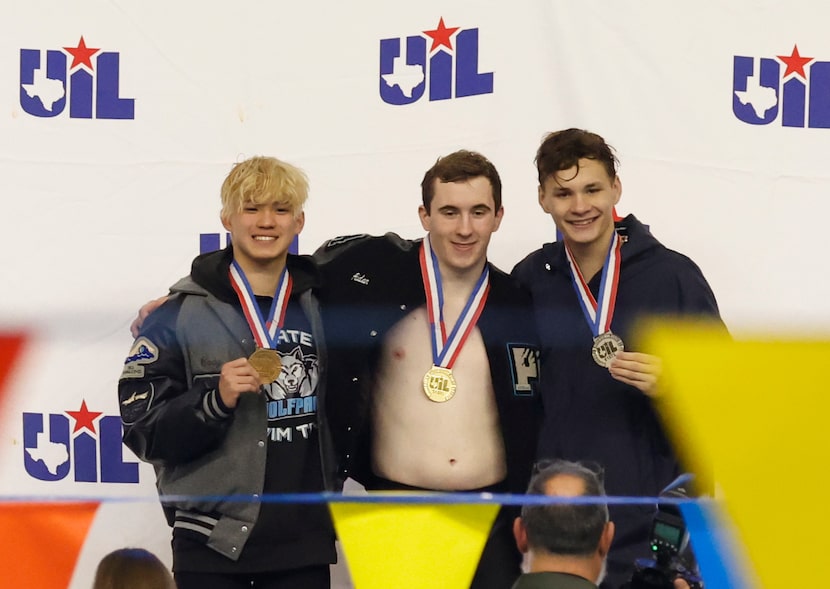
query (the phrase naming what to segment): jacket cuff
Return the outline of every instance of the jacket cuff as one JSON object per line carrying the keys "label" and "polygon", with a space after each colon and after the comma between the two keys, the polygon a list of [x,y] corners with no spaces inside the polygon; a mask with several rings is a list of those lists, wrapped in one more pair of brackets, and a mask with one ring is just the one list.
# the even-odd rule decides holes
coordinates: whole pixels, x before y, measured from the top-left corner
{"label": "jacket cuff", "polygon": [[216,389],[210,389],[204,394],[202,401],[202,407],[205,414],[208,418],[215,420],[224,420],[229,418],[232,414],[233,410],[227,407],[223,402],[220,395]]}

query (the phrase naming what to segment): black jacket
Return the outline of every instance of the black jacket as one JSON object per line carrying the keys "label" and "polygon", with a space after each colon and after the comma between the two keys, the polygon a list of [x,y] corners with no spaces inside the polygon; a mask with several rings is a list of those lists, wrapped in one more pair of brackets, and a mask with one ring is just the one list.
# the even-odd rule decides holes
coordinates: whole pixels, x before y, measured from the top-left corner
{"label": "black jacket", "polygon": [[[541,341],[542,393],[546,416],[540,433],[539,458],[557,458],[598,462],[604,467],[606,491],[611,496],[655,496],[678,475],[681,469],[650,398],[633,387],[613,379],[607,370],[595,364],[591,356],[592,335],[575,293],[562,242],[553,242],[530,254],[514,268],[513,275],[532,292],[537,326]],[[628,239],[622,248],[619,284],[611,330],[623,339],[627,351],[638,351],[636,324],[641,318],[659,316],[703,317],[721,324],[716,300],[700,269],[688,257],[668,249],[658,242],[635,217],[629,216],[617,223],[618,232]],[[631,564],[636,557],[648,556],[646,544],[654,506],[635,506],[627,509],[611,508],[617,531],[609,560],[609,576],[619,561]],[[588,284],[596,297],[601,276],[599,272]]]}
{"label": "black jacket", "polygon": [[[379,237],[361,235],[332,239],[314,253],[326,288],[319,294],[329,348],[329,392],[327,409],[336,446],[341,451],[342,473],[371,486],[370,450],[369,395],[380,354],[381,343],[390,328],[426,301],[419,261],[420,240],[410,241],[391,233]],[[529,294],[504,273],[490,265],[490,294],[477,324],[483,338],[488,356],[507,460],[507,486],[511,492],[524,494],[532,465],[541,410],[537,390],[537,344]]]}

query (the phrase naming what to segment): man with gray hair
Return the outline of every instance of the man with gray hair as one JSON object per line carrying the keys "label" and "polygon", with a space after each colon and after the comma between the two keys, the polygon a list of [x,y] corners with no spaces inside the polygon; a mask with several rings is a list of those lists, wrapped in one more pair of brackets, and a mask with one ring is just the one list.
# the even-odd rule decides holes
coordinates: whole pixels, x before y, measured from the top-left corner
{"label": "man with gray hair", "polygon": [[[514,584],[513,589],[595,589],[604,575],[605,560],[614,535],[614,524],[610,521],[607,506],[600,502],[558,503],[524,505],[518,518],[514,522],[514,533],[518,548],[525,554],[528,571]],[[605,492],[599,475],[582,464],[561,460],[557,460],[542,467],[532,478],[527,493],[531,495],[543,495],[559,497],[604,496]]]}
{"label": "man with gray hair", "polygon": [[[514,534],[518,548],[525,556],[526,572],[513,584],[513,589],[596,589],[605,574],[606,559],[614,534],[614,523],[610,521],[607,504],[598,499],[581,501],[540,504],[527,504],[522,507],[521,514],[514,522]],[[601,475],[581,463],[557,460],[537,465],[538,471],[532,478],[527,491],[528,495],[545,495],[555,497],[604,497],[605,492]],[[689,585],[682,579],[675,579],[674,589],[688,589]]]}

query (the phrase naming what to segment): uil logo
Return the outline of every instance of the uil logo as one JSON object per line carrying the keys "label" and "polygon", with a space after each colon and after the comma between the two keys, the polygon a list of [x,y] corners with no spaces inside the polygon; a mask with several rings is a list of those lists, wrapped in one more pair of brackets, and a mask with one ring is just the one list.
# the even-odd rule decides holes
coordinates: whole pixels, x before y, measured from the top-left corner
{"label": "uil logo", "polygon": [[[123,458],[122,429],[121,419],[117,416],[102,416],[101,412],[90,411],[83,400],[79,411],[66,411],[62,414],[23,413],[23,449],[25,470],[30,476],[43,481],[55,481],[62,480],[72,473],[76,482],[129,483],[139,483],[138,464],[134,462],[125,462]],[[70,416],[74,422],[74,427],[70,427]]]}
{"label": "uil logo", "polygon": [[[404,38],[389,38],[380,40],[380,96],[384,102],[394,105],[407,105],[420,100],[428,90],[428,101],[434,101],[493,93],[493,72],[482,73],[478,72],[479,44],[479,29],[473,28],[447,27],[441,17],[437,28]],[[427,50],[428,39],[431,45]]]}
{"label": "uil logo", "polygon": [[38,117],[55,117],[64,112],[68,103],[70,118],[89,119],[134,119],[134,99],[119,97],[120,56],[117,52],[103,51],[99,48],[88,47],[82,35],[77,46],[58,49],[20,49],[20,105],[26,113]]}
{"label": "uil logo", "polygon": [[830,62],[817,60],[813,57],[802,56],[796,44],[790,54],[771,57],[734,56],[733,67],[733,113],[740,120],[751,125],[766,125],[778,120],[783,127],[830,128]]}

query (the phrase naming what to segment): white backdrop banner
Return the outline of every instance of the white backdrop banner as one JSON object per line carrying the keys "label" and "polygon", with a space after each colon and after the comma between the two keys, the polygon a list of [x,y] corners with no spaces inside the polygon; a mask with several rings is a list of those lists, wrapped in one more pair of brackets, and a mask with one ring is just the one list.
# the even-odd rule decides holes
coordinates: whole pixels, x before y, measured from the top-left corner
{"label": "white backdrop banner", "polygon": [[[200,252],[226,245],[219,217],[219,185],[233,163],[256,154],[273,155],[302,167],[310,175],[311,193],[298,251],[309,254],[328,238],[341,234],[395,231],[409,238],[423,235],[417,216],[421,178],[437,157],[463,147],[483,152],[498,166],[504,185],[505,220],[491,244],[491,260],[507,271],[526,254],[556,237],[552,221],[538,207],[533,156],[545,132],[579,126],[602,134],[619,152],[624,192],[618,211],[636,214],[664,244],[695,259],[717,294],[724,319],[733,331],[826,330],[830,324],[830,279],[822,277],[830,185],[825,159],[830,150],[830,38],[826,33],[827,5],[814,0],[783,6],[776,2],[676,3],[654,0],[425,1],[407,4],[375,2],[161,2],[16,0],[7,5],[0,27],[0,179],[6,276],[0,294],[0,330],[26,330],[31,338],[0,421],[0,496],[86,496],[147,498],[145,502],[109,504],[99,511],[77,566],[72,588],[87,587],[96,561],[113,547],[143,544],[169,559],[169,534],[154,496],[154,473],[121,445],[115,384],[131,342],[128,326],[141,304],[166,292]],[[819,282],[800,285],[812,271]]]}

